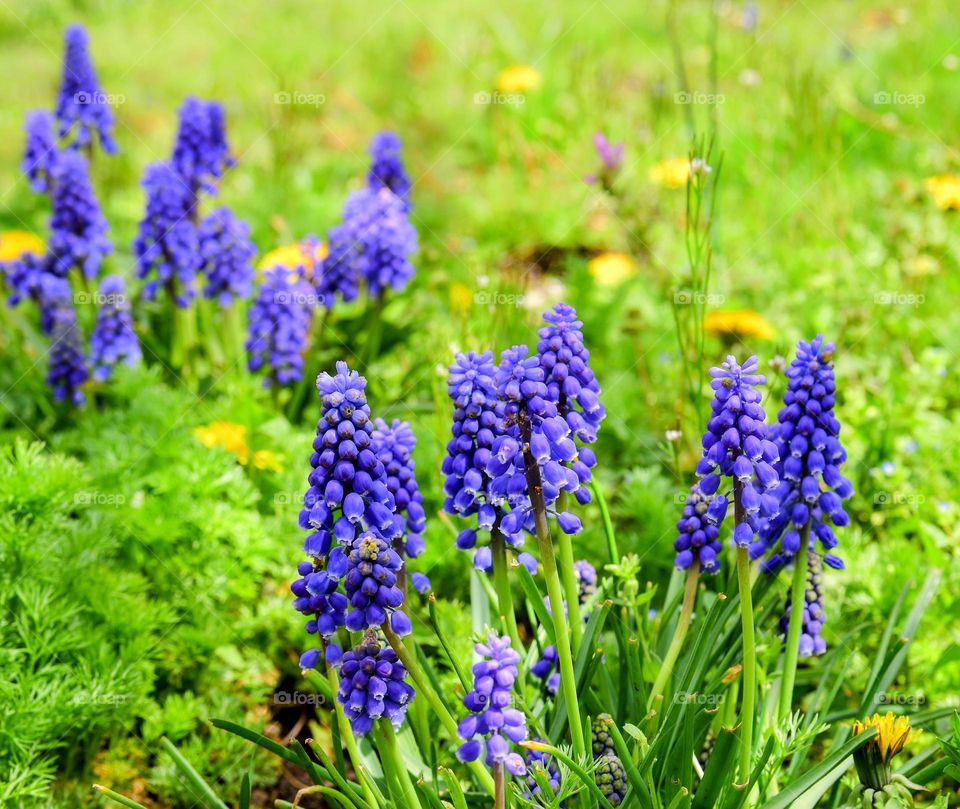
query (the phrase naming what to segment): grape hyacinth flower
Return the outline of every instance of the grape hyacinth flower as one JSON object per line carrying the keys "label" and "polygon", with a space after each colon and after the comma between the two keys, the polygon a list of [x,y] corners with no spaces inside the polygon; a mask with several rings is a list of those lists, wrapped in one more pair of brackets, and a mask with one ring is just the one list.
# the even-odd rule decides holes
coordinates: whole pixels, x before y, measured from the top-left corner
{"label": "grape hyacinth flower", "polygon": [[402,201],[404,211],[409,212],[412,208],[410,197],[411,182],[406,173],[402,158],[402,141],[398,135],[389,131],[381,131],[371,140],[370,151],[372,162],[367,179],[368,187],[375,192],[386,187]]}
{"label": "grape hyacinth flower", "polygon": [[355,735],[362,737],[369,733],[377,719],[385,718],[397,729],[403,724],[409,703],[415,698],[415,689],[406,682],[406,669],[392,648],[382,645],[374,632],[367,632],[358,646],[344,654],[340,660],[340,675],[337,699],[344,708]]}
{"label": "grape hyacinth flower", "polygon": [[395,500],[397,513],[405,516],[406,524],[404,546],[398,549],[407,557],[415,558],[423,553],[425,546],[422,534],[426,527],[426,516],[422,505],[423,499],[416,477],[413,453],[416,446],[416,439],[409,423],[395,418],[389,427],[382,419],[376,419],[372,437],[374,451],[386,470],[386,486]]}
{"label": "grape hyacinth flower", "polygon": [[172,166],[183,179],[194,197],[202,190],[210,194],[216,194],[216,183],[235,162],[231,156],[226,136],[225,112],[222,105],[215,101],[206,101],[193,97],[187,97],[179,109],[179,126],[171,159]]}
{"label": "grape hyacinth flower", "polygon": [[833,361],[834,346],[819,335],[813,341],[800,341],[796,357],[786,371],[787,389],[777,423],[771,430],[771,437],[777,445],[780,457],[778,468],[781,480],[775,492],[779,502],[779,513],[766,523],[754,551],[755,557],[773,549],[771,557],[765,561],[764,569],[772,573],[790,563],[795,555],[804,551],[804,534],[818,541],[824,552],[824,561],[829,567],[843,569],[843,561],[832,552],[839,542],[831,526],[844,527],[850,522],[841,502],[853,495],[853,485],[839,471],[847,456],[839,438],[841,425],[834,412],[835,384]]}
{"label": "grape hyacinth flower", "polygon": [[616,750],[612,735],[609,728],[613,720],[609,714],[603,713],[593,718],[591,722],[591,737],[592,753],[595,760],[607,755],[616,755]]}
{"label": "grape hyacinth flower", "polygon": [[72,302],[69,284],[64,279],[55,279],[46,289],[48,297],[41,303],[46,308],[47,330],[50,335],[51,343],[47,381],[57,402],[68,402],[75,406],[82,406],[87,401],[82,387],[90,377],[83,345],[83,339]]}
{"label": "grape hyacinth flower", "polygon": [[727,499],[723,494],[704,495],[698,480],[691,488],[690,494],[686,497],[681,517],[676,526],[679,533],[673,547],[678,552],[674,563],[679,570],[688,570],[696,563],[697,569],[709,573],[716,574],[720,568],[719,554],[723,548],[719,540],[719,524],[723,522],[727,509]]}
{"label": "grape hyacinth flower", "polygon": [[110,99],[102,92],[96,72],[88,51],[88,34],[81,25],[72,25],[67,28],[65,37],[66,43],[62,77],[56,108],[56,116],[60,124],[59,138],[66,141],[72,139],[69,146],[90,151],[93,145],[93,133],[97,134],[101,146],[107,154],[113,154],[117,150],[113,138],[114,116],[109,103]]}
{"label": "grape hyacinth flower", "polygon": [[[527,770],[525,796],[536,805],[541,805],[558,795],[561,787],[561,774],[551,754],[530,748],[527,752]],[[537,779],[537,775],[545,778],[550,792],[545,793]],[[543,742],[543,739],[533,739],[533,741]]]}
{"label": "grape hyacinth flower", "polygon": [[[403,535],[404,522],[386,485],[386,471],[372,449],[373,426],[365,394],[366,380],[341,361],[337,363],[335,376],[322,372],[317,381],[321,402],[321,413],[310,461],[312,469],[299,520],[300,528],[308,533],[303,549],[309,558],[297,568],[301,576],[291,587],[296,599],[293,607],[309,617],[307,632],[327,639],[342,625],[360,628],[385,625],[386,620],[398,636],[411,633],[410,619],[401,611],[403,593],[394,587],[396,574],[403,562],[389,546]],[[299,664],[305,669],[315,668],[322,654],[316,647],[304,653]],[[337,591],[338,583],[346,577],[346,597]]]}
{"label": "grape hyacinth flower", "polygon": [[249,314],[248,338],[245,345],[248,356],[248,369],[255,374],[266,368],[267,373],[263,381],[264,387],[284,386],[298,381],[303,377],[304,357],[308,345],[316,296],[311,285],[305,280],[301,270],[291,272],[281,267],[265,272]]}
{"label": "grape hyacinth flower", "polygon": [[517,744],[527,738],[526,720],[522,711],[512,707],[513,697],[511,691],[517,677],[517,665],[520,661],[520,654],[511,647],[511,639],[507,636],[499,637],[491,632],[486,643],[477,643],[475,652],[484,659],[473,666],[474,687],[463,700],[471,714],[459,723],[458,734],[463,741],[457,752],[458,759],[464,762],[476,761],[486,748],[485,763],[492,767],[501,766],[516,776],[524,776],[526,772],[525,761],[519,753],[511,752],[508,740]]}
{"label": "grape hyacinth flower", "polygon": [[221,307],[227,308],[236,299],[244,300],[250,297],[255,271],[253,264],[256,249],[250,239],[250,230],[247,224],[236,217],[228,207],[222,207],[208,214],[198,229],[199,251],[203,262],[200,269],[206,276],[207,282],[204,293],[207,298],[216,299]]}
{"label": "grape hyacinth flower", "polygon": [[39,254],[31,251],[23,254],[18,258],[3,265],[4,272],[9,290],[8,304],[13,307],[19,304],[21,300],[30,299],[40,302],[42,295],[42,286],[47,279],[62,280],[51,272],[52,259],[47,253]]}
{"label": "grape hyacinth flower", "polygon": [[[799,657],[808,657],[825,653],[827,644],[821,634],[825,619],[823,604],[822,581],[822,563],[819,555],[811,550],[807,557],[806,589],[804,596],[804,606],[802,626],[799,643]],[[790,624],[791,605],[788,598],[783,617],[780,622],[780,628],[786,643]]]}
{"label": "grape hyacinth flower", "polygon": [[603,133],[598,131],[594,135],[594,143],[597,154],[601,161],[600,171],[594,175],[588,175],[585,179],[588,184],[598,184],[605,190],[609,192],[613,190],[613,184],[622,168],[624,153],[624,146],[622,142],[612,146]]}
{"label": "grape hyacinth flower", "polygon": [[67,151],[56,159],[52,171],[52,201],[51,234],[48,247],[52,260],[52,272],[65,277],[73,268],[78,268],[87,279],[96,279],[105,256],[112,252],[113,247],[107,236],[109,226],[101,211],[90,181],[87,160],[81,153]]}
{"label": "grape hyacinth flower", "polygon": [[115,275],[105,276],[100,286],[99,308],[95,327],[91,335],[91,361],[94,379],[103,382],[109,378],[115,366],[121,362],[134,367],[141,359],[141,349],[133,326],[129,304],[123,279]]}
{"label": "grape hyacinth flower", "polygon": [[178,307],[188,307],[196,293],[196,276],[201,264],[198,234],[193,221],[196,201],[189,188],[169,162],[159,162],[149,165],[145,170],[142,185],[147,194],[146,210],[133,245],[133,251],[137,261],[137,276],[142,279],[150,279],[144,288],[144,297],[152,300],[161,286],[167,289]]}
{"label": "grape hyacinth flower", "polygon": [[596,783],[600,791],[612,806],[617,806],[621,804],[627,791],[627,782],[626,771],[620,758],[615,755],[604,755],[599,758],[594,773]]}
{"label": "grape hyacinth flower", "polygon": [[47,193],[51,187],[53,168],[59,153],[53,131],[53,117],[47,110],[35,110],[28,114],[25,125],[26,143],[21,169],[27,177],[34,192]]}

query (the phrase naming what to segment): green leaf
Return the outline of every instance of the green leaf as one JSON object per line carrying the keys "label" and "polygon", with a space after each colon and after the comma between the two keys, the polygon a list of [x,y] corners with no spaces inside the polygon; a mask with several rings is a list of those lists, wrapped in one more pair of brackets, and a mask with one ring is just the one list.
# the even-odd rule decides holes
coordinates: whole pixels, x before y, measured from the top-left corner
{"label": "green leaf", "polygon": [[179,769],[199,794],[200,800],[213,809],[228,809],[226,803],[221,800],[210,786],[188,761],[166,737],[161,737],[160,741]]}

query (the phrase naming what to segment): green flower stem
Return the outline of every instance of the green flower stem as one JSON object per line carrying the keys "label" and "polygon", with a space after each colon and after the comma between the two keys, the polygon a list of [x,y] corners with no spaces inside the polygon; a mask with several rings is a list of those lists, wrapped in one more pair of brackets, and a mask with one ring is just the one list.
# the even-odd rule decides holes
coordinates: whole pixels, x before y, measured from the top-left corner
{"label": "green flower stem", "polygon": [[234,364],[239,367],[245,366],[246,341],[242,309],[240,300],[235,300],[223,310],[223,322],[225,330],[225,340],[229,348],[229,354]]}
{"label": "green flower stem", "polygon": [[618,564],[620,561],[620,556],[616,541],[615,532],[605,498],[595,477],[591,483],[591,489],[598,506],[600,512],[606,538],[609,557],[612,564]]}
{"label": "green flower stem", "polygon": [[502,762],[495,762],[492,767],[495,787],[494,804],[494,809],[506,809],[506,788],[504,767]]}
{"label": "green flower stem", "polygon": [[213,302],[206,299],[198,299],[194,305],[196,309],[201,329],[204,334],[208,356],[216,369],[224,368],[225,360],[224,350],[221,345],[218,331],[215,327],[212,308]]}
{"label": "green flower stem", "polygon": [[650,694],[647,707],[648,711],[656,706],[657,700],[662,698],[689,628],[694,607],[699,579],[699,559],[695,559],[687,572],[687,577],[681,610],[673,638],[665,656]]}
{"label": "green flower stem", "polygon": [[[747,547],[738,545],[736,549],[737,567],[741,609],[743,644],[743,688],[741,718],[741,742],[739,762],[740,782],[734,785],[740,789],[746,788],[750,782],[754,718],[757,685],[756,680],[756,655],[749,552]],[[739,492],[736,499],[739,506]]]}
{"label": "green flower stem", "polygon": [[374,304],[367,321],[366,336],[366,344],[364,348],[363,366],[367,367],[378,358],[383,334],[383,313],[385,306],[386,291],[384,291],[374,299]]}
{"label": "green flower stem", "polygon": [[498,611],[512,640],[513,648],[522,653],[523,648],[520,642],[511,588],[508,576],[508,563],[505,538],[496,525],[491,533],[491,545],[494,573],[494,581],[498,605]]}
{"label": "green flower stem", "polygon": [[[569,618],[572,652],[574,656],[578,653],[583,634],[583,623],[580,617],[579,602],[579,588],[576,575],[572,538],[561,530],[558,534],[558,542],[560,561],[560,570],[567,606],[567,613]],[[562,512],[566,510],[567,492],[562,491],[559,496],[557,504],[557,511]]]}
{"label": "green flower stem", "polygon": [[400,752],[394,729],[390,721],[382,718],[378,723],[380,734],[382,760],[384,767],[393,770],[393,776],[402,794],[403,806],[413,809],[421,805]]}
{"label": "green flower stem", "polygon": [[799,645],[802,632],[803,615],[805,604],[808,549],[811,526],[809,519],[804,526],[801,533],[800,550],[795,556],[790,602],[791,606],[790,620],[784,655],[784,666],[779,697],[778,723],[782,725],[790,715],[799,653]]}
{"label": "green flower stem", "polygon": [[143,805],[102,785],[94,784],[93,790],[121,805],[130,809],[147,809]]}
{"label": "green flower stem", "polygon": [[528,740],[520,743],[522,747],[549,754],[565,764],[597,802],[602,809],[613,809],[612,805],[599,789],[592,774],[587,772],[580,764],[564,751],[552,745],[542,742]]}
{"label": "green flower stem", "polygon": [[345,714],[343,706],[337,698],[338,689],[337,676],[333,666],[327,665],[327,677],[332,693],[332,701],[336,711],[341,737],[346,747],[367,802],[372,809],[379,809],[380,804],[372,788],[368,774],[364,766],[352,728]]}
{"label": "green flower stem", "polygon": [[577,691],[577,687],[567,621],[563,607],[563,594],[543,494],[543,488],[539,465],[534,458],[530,449],[531,427],[529,421],[524,421],[521,426],[524,448],[524,463],[530,500],[533,510],[539,549],[545,577],[555,633],[563,696],[566,707],[575,757],[582,760],[587,753]]}
{"label": "green flower stem", "polygon": [[[453,739],[457,739],[457,723],[436,691],[414,657],[404,644],[402,639],[385,623],[383,629],[386,638],[407,670],[415,681],[418,693],[423,696],[432,707],[438,718]],[[486,791],[493,795],[494,785],[491,775],[478,761],[470,762],[470,767]]]}

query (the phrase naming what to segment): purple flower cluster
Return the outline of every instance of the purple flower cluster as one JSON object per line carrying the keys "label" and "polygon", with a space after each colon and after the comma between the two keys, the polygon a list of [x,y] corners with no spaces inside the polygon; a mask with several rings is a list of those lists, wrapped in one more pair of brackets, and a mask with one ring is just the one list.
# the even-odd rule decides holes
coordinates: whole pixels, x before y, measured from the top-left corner
{"label": "purple flower cluster", "polygon": [[72,146],[88,150],[92,148],[94,131],[105,153],[116,153],[116,146],[113,139],[114,116],[109,103],[109,98],[102,92],[96,72],[88,51],[88,34],[81,25],[70,25],[65,32],[66,45],[62,78],[56,108],[56,116],[60,124],[60,138],[66,140],[72,137]]}
{"label": "purple flower cluster", "polygon": [[533,505],[529,496],[532,480],[548,511],[555,515],[561,530],[569,534],[578,533],[582,527],[580,519],[570,512],[557,513],[552,507],[563,489],[575,494],[580,487],[584,464],[578,461],[577,448],[566,419],[558,414],[556,404],[550,397],[540,356],[536,354],[529,356],[527,346],[521,345],[504,351],[495,379],[499,398],[505,403],[501,433],[494,442],[485,469],[492,479],[492,491],[505,492],[514,507],[502,520],[504,533],[515,534],[533,524]]}
{"label": "purple flower cluster", "polygon": [[[334,376],[322,372],[317,381],[321,402],[321,413],[310,461],[312,470],[299,519],[301,529],[309,532],[303,548],[310,561],[299,564],[300,578],[293,583],[294,608],[308,616],[307,631],[327,639],[344,623],[353,628],[380,626],[389,618],[391,629],[403,636],[411,631],[410,619],[400,610],[403,595],[395,585],[402,561],[389,545],[403,535],[404,519],[396,513],[396,502],[386,486],[386,471],[373,450],[373,426],[365,394],[366,380],[341,361]],[[304,653],[300,662],[303,669],[314,668],[320,660],[321,652],[315,648]],[[338,583],[346,577],[346,597],[337,592]]]}
{"label": "purple flower cluster", "polygon": [[[711,369],[713,391],[712,414],[702,441],[703,456],[697,467],[700,493],[711,498],[717,493],[723,477],[733,479],[734,499],[738,499],[743,511],[732,537],[737,545],[752,545],[763,520],[777,515],[779,503],[774,491],[779,483],[775,466],[779,457],[776,445],[766,437],[765,412],[760,404],[761,395],[757,387],[765,382],[764,377],[757,373],[757,357],[751,357],[741,366],[733,356],[728,356],[722,367]],[[720,515],[718,505],[713,515]]]}
{"label": "purple flower cluster", "polygon": [[123,279],[115,275],[110,275],[103,279],[100,286],[100,298],[96,324],[90,338],[91,356],[94,378],[101,382],[107,380],[118,363],[123,362],[130,366],[136,365],[141,359],[141,349],[133,326],[129,304]]}
{"label": "purple flower cluster", "polygon": [[[525,795],[535,806],[548,805],[550,800],[559,794],[561,785],[561,775],[558,767],[550,754],[531,749],[527,753],[527,770]],[[537,779],[537,775],[546,780],[549,793],[544,791]],[[544,741],[538,738],[533,741]]]}
{"label": "purple flower cluster", "polygon": [[673,546],[677,553],[675,564],[678,569],[687,570],[695,563],[699,565],[699,570],[709,573],[717,573],[720,568],[719,554],[723,548],[719,540],[719,527],[726,515],[728,504],[727,498],[722,494],[707,495],[702,492],[700,481],[694,483],[685,501],[681,517],[676,526],[678,534]]}
{"label": "purple flower cluster", "polygon": [[414,268],[409,258],[417,249],[417,234],[409,219],[402,200],[386,188],[376,191],[366,188],[351,194],[344,207],[343,224],[332,229],[329,235],[329,253],[323,264],[323,291],[330,296],[330,302],[337,293],[348,301],[356,298],[359,281],[364,280],[370,295],[381,296],[388,287],[400,292],[414,275]]}
{"label": "purple flower cluster", "polygon": [[406,524],[403,551],[408,558],[415,558],[423,553],[425,546],[422,534],[426,526],[426,516],[422,505],[423,497],[416,478],[413,454],[416,444],[416,439],[409,423],[396,419],[389,426],[381,419],[377,419],[372,436],[374,451],[386,470],[386,486],[395,500],[397,513],[405,516]]}
{"label": "purple flower cluster", "polygon": [[[500,476],[496,483],[487,471],[493,447],[503,426],[504,403],[498,400],[495,379],[496,370],[490,352],[479,354],[471,352],[466,354],[458,353],[449,369],[448,392],[454,406],[452,437],[446,447],[447,455],[443,462],[445,503],[443,508],[448,514],[465,517],[477,514],[477,526],[465,529],[458,535],[456,543],[461,550],[474,549],[474,567],[487,571],[492,570],[492,556],[489,544],[477,547],[479,539],[478,530],[484,532],[501,531],[510,547],[519,548],[524,544],[523,532],[505,533],[501,524],[508,504],[519,507],[525,503],[525,481],[513,474]],[[521,553],[521,561],[535,572],[537,563],[530,554]],[[509,486],[503,485],[505,479],[511,482]]]}
{"label": "purple flower cluster", "polygon": [[264,272],[263,278],[249,313],[248,337],[245,347],[248,357],[248,369],[254,374],[266,368],[267,372],[263,383],[265,387],[282,386],[299,381],[303,376],[304,354],[308,345],[316,294],[313,288],[304,278],[302,270],[291,271],[281,267]]}
{"label": "purple flower cluster", "polygon": [[225,114],[222,105],[215,101],[206,101],[193,97],[187,97],[179,110],[179,126],[170,163],[182,178],[195,196],[201,189],[211,194],[217,193],[215,181],[222,177],[226,170],[235,164],[227,144]]}
{"label": "purple flower cluster", "polygon": [[36,110],[28,114],[25,125],[26,143],[21,169],[30,181],[31,188],[38,193],[45,193],[50,190],[54,165],[59,154],[53,131],[53,117],[47,110]]}
{"label": "purple flower cluster", "polygon": [[229,307],[235,299],[246,299],[250,297],[255,270],[252,262],[257,250],[250,239],[250,230],[248,225],[234,216],[230,208],[222,207],[208,214],[198,229],[199,252],[203,262],[201,270],[206,276],[207,282],[204,293],[207,298],[217,299],[221,307]]}
{"label": "purple flower cluster", "polygon": [[96,279],[105,256],[112,252],[113,248],[107,236],[109,226],[101,211],[90,181],[87,160],[81,153],[68,151],[56,159],[52,168],[52,201],[51,234],[48,247],[52,260],[52,272],[65,277],[76,266],[87,279]]}
{"label": "purple flower cluster", "polygon": [[[4,263],[3,267],[10,293],[8,303],[12,306],[16,306],[22,299],[32,299],[41,304],[44,297],[43,292],[44,285],[49,282],[59,282],[65,280],[51,273],[51,260],[48,254],[38,255],[32,252],[28,252],[9,262]],[[45,329],[45,333],[50,333]]]}
{"label": "purple flower cluster", "polygon": [[500,764],[513,775],[522,776],[526,774],[526,765],[523,758],[516,752],[511,752],[508,740],[518,743],[527,738],[526,720],[523,712],[511,706],[513,699],[511,691],[517,677],[517,665],[521,659],[519,653],[510,647],[511,641],[508,636],[499,637],[491,632],[486,643],[480,643],[475,646],[476,653],[484,658],[473,666],[474,686],[464,699],[464,705],[472,712],[458,725],[458,735],[465,742],[458,748],[457,756],[463,762],[476,761],[486,747],[486,765]]}
{"label": "purple flower cluster", "polygon": [[415,691],[406,681],[406,669],[390,646],[382,646],[375,634],[371,632],[366,634],[361,643],[354,649],[345,653],[340,662],[340,677],[337,699],[344,707],[354,733],[361,737],[369,733],[377,719],[385,718],[397,728],[403,723],[408,706],[415,696]]}
{"label": "purple flower cluster", "polygon": [[[812,550],[807,553],[807,583],[802,623],[802,632],[799,644],[799,653],[802,658],[823,654],[826,650],[826,643],[821,633],[825,622],[825,616],[823,608],[822,577],[822,563],[819,555]],[[788,596],[784,613],[779,624],[785,641],[789,630],[791,611],[791,604]],[[794,564],[798,563],[795,557]]]}
{"label": "purple flower cluster", "polygon": [[594,143],[597,154],[601,161],[601,168],[597,174],[589,175],[585,178],[588,184],[600,184],[604,190],[611,191],[613,184],[622,168],[624,152],[624,146],[622,142],[612,146],[603,133],[598,131],[594,136]]}
{"label": "purple flower cluster", "polygon": [[187,307],[196,294],[196,276],[201,264],[197,231],[194,224],[196,200],[190,189],[170,163],[160,162],[147,166],[141,183],[147,194],[147,204],[133,248],[137,263],[137,276],[142,279],[150,279],[144,289],[145,298],[152,299],[162,285],[169,290],[179,307]]}
{"label": "purple flower cluster", "polygon": [[404,212],[412,209],[410,194],[411,182],[406,173],[402,158],[402,141],[398,135],[389,131],[381,131],[371,140],[370,153],[372,160],[367,179],[369,188],[375,192],[386,187],[402,201]]}
{"label": "purple flower cluster", "polygon": [[786,371],[788,382],[783,407],[778,415],[778,424],[771,429],[771,436],[778,448],[780,459],[778,466],[780,481],[775,493],[779,501],[779,513],[764,525],[755,555],[759,556],[769,550],[775,551],[763,566],[770,572],[776,572],[803,551],[802,531],[809,525],[810,536],[818,541],[825,552],[824,560],[830,567],[843,568],[843,561],[831,552],[839,544],[830,523],[836,527],[846,526],[850,521],[841,501],[853,495],[853,485],[839,471],[847,456],[839,438],[841,424],[834,413],[835,383],[833,360],[834,346],[819,335],[812,341],[799,343],[796,357]]}
{"label": "purple flower cluster", "polygon": [[62,279],[54,279],[46,288],[46,299],[41,303],[45,308],[44,317],[51,342],[47,380],[56,401],[61,402],[67,401],[76,406],[82,406],[86,400],[82,387],[90,377],[83,345],[83,339],[71,299],[70,286]]}

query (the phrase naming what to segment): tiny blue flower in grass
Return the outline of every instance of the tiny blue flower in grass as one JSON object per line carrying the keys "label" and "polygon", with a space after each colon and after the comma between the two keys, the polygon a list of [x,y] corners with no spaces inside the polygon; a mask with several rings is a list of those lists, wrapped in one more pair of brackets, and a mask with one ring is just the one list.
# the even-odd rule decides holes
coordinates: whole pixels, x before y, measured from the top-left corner
{"label": "tiny blue flower in grass", "polygon": [[678,535],[674,543],[674,548],[677,552],[675,564],[678,569],[687,570],[695,563],[699,565],[699,570],[709,573],[717,573],[720,568],[719,555],[723,547],[719,541],[719,525],[725,517],[727,509],[727,498],[722,495],[704,495],[698,482],[693,485],[685,501],[681,517],[677,524]]}
{"label": "tiny blue flower in grass", "polygon": [[299,381],[303,377],[304,355],[307,349],[313,314],[315,295],[312,287],[304,278],[301,270],[291,272],[282,267],[265,272],[249,313],[248,336],[245,346],[248,357],[248,369],[253,373],[266,372],[263,382],[265,387],[282,387]]}
{"label": "tiny blue flower in grass", "polygon": [[[322,410],[310,460],[312,470],[299,519],[300,529],[309,532],[303,548],[309,559],[298,567],[301,578],[294,582],[295,608],[309,617],[307,632],[328,638],[343,624],[356,629],[385,625],[386,620],[397,634],[404,635],[411,631],[410,620],[401,610],[403,593],[396,586],[396,576],[403,562],[390,545],[403,535],[404,519],[396,513],[396,503],[387,486],[386,469],[373,450],[373,426],[365,394],[366,380],[342,362],[337,363],[336,374],[321,373],[317,381]],[[301,657],[301,667],[310,669],[320,661],[320,649],[311,649]],[[340,580],[345,578],[346,597],[337,591]]]}
{"label": "tiny blue flower in grass", "polygon": [[343,654],[340,660],[339,685],[337,697],[350,721],[353,732],[361,738],[371,731],[376,720],[384,718],[397,728],[403,724],[409,703],[415,698],[415,689],[406,682],[406,669],[392,649],[381,644],[375,633],[369,631],[357,647]]}
{"label": "tiny blue flower in grass", "polygon": [[40,303],[43,283],[48,279],[52,279],[56,281],[64,280],[53,274],[51,267],[52,263],[51,257],[46,253],[39,255],[29,251],[10,262],[4,263],[3,268],[7,284],[10,291],[8,302],[10,306],[16,306],[24,299],[32,299]]}
{"label": "tiny blue flower in grass", "polygon": [[[699,492],[706,497],[715,497],[724,479],[733,481],[734,500],[739,496],[743,511],[742,520],[735,527],[733,538],[736,545],[752,545],[763,520],[775,516],[780,505],[774,492],[779,481],[774,465],[778,459],[777,446],[766,437],[765,412],[760,404],[761,395],[757,387],[765,382],[764,377],[757,373],[757,358],[752,356],[741,366],[732,355],[720,367],[711,369],[713,394],[712,414],[702,441],[703,456],[697,467]],[[714,516],[722,518],[719,497]]]}
{"label": "tiny blue flower in grass", "polygon": [[204,293],[207,298],[216,299],[222,308],[230,306],[235,299],[245,300],[250,297],[255,271],[253,264],[256,249],[250,239],[250,230],[247,224],[235,216],[229,208],[222,207],[208,214],[198,229],[199,251],[203,262],[200,270],[206,275],[207,282]]}
{"label": "tiny blue flower in grass", "polygon": [[778,468],[781,480],[775,492],[780,504],[779,513],[764,525],[755,555],[759,556],[770,549],[774,553],[763,563],[767,572],[775,572],[791,562],[795,555],[803,552],[801,534],[808,522],[811,538],[817,540],[824,552],[824,563],[835,568],[843,568],[843,561],[832,552],[839,542],[832,527],[842,527],[850,522],[841,502],[853,495],[853,485],[839,471],[847,456],[839,438],[841,426],[834,411],[836,389],[833,362],[834,346],[819,335],[813,341],[800,341],[796,357],[786,371],[788,383],[783,407],[778,415],[778,424],[771,429],[771,436],[777,445],[780,457]]}
{"label": "tiny blue flower in grass", "polygon": [[185,181],[194,196],[201,190],[211,194],[216,193],[216,183],[235,162],[231,156],[226,136],[226,125],[224,109],[217,101],[206,101],[193,97],[187,97],[179,110],[179,126],[171,159],[172,166]]}
{"label": "tiny blue flower in grass", "polygon": [[144,172],[142,183],[147,195],[146,207],[133,248],[137,263],[137,277],[148,280],[144,288],[144,297],[152,300],[161,287],[168,290],[178,307],[187,307],[196,293],[196,276],[202,262],[197,231],[194,221],[196,200],[185,182],[168,162],[150,164]]}
{"label": "tiny blue flower in grass", "polygon": [[358,274],[364,280],[370,295],[380,296],[388,289],[401,292],[414,275],[414,268],[409,258],[418,250],[417,232],[410,222],[402,200],[387,189],[376,191],[365,189],[351,195],[344,206],[344,220],[356,245],[355,259]]}
{"label": "tiny blue flower in grass", "polygon": [[59,153],[53,131],[53,116],[45,110],[37,110],[28,114],[25,125],[26,143],[21,168],[29,180],[32,189],[38,193],[44,193],[50,190],[53,167]]}
{"label": "tiny blue flower in grass", "polygon": [[[561,786],[561,774],[551,754],[532,749],[527,751],[527,770],[525,796],[536,805],[552,805],[548,803],[559,794]],[[545,792],[538,782],[535,773],[545,777],[548,784],[549,792]],[[541,739],[534,739],[534,741],[544,741]]]}
{"label": "tiny blue flower in grass", "polygon": [[409,211],[412,207],[410,196],[411,183],[404,166],[402,158],[402,141],[398,135],[389,131],[381,131],[371,140],[370,151],[372,161],[368,176],[368,187],[375,192],[386,187],[402,201],[404,211]]}
{"label": "tiny blue flower in grass", "polygon": [[523,758],[519,753],[511,751],[510,742],[518,743],[527,738],[526,720],[523,712],[513,707],[512,689],[517,677],[517,665],[521,659],[519,653],[510,647],[511,641],[508,636],[500,637],[491,632],[486,643],[477,644],[474,651],[484,659],[473,666],[474,686],[464,699],[464,704],[472,713],[458,724],[458,734],[464,743],[458,748],[457,757],[464,762],[475,761],[486,750],[485,762],[489,766],[499,764],[515,776],[526,775],[526,766]]}
{"label": "tiny blue flower in grass", "polygon": [[56,108],[56,116],[60,124],[60,138],[69,142],[71,146],[88,150],[92,148],[94,133],[98,136],[101,147],[108,153],[116,153],[116,146],[113,139],[114,115],[109,103],[110,99],[102,92],[96,72],[88,51],[88,34],[81,25],[70,25],[66,31],[66,46],[61,84],[59,90]]}
{"label": "tiny blue flower in grass", "polygon": [[101,211],[90,181],[87,160],[81,153],[65,152],[54,162],[51,175],[52,185],[52,198],[51,233],[48,249],[52,259],[52,272],[65,277],[74,267],[80,270],[86,279],[96,279],[105,256],[112,252],[113,247],[107,235],[109,226]]}
{"label": "tiny blue flower in grass", "polygon": [[416,438],[408,422],[395,419],[389,426],[381,419],[376,419],[372,437],[374,450],[385,467],[387,488],[394,497],[397,513],[405,516],[406,524],[403,551],[408,558],[415,558],[423,553],[425,546],[422,534],[426,527],[426,516],[422,505],[423,501],[415,473],[415,463],[412,455],[416,445]]}
{"label": "tiny blue flower in grass", "polygon": [[[456,543],[461,550],[474,550],[474,566],[485,571],[492,570],[492,556],[488,545],[480,544],[482,534],[487,536],[495,529],[502,530],[502,520],[510,506],[521,507],[526,501],[525,480],[507,465],[496,482],[487,471],[487,465],[503,425],[504,403],[498,400],[495,379],[496,370],[490,352],[479,354],[457,354],[449,369],[448,392],[454,406],[452,437],[446,447],[447,455],[443,462],[445,502],[444,509],[448,514],[464,517],[476,516],[476,526],[461,530]],[[516,549],[524,544],[524,536],[521,530],[510,533],[503,531],[507,544]],[[522,561],[532,572],[536,573],[536,562],[530,554],[521,553]]]}
{"label": "tiny blue flower in grass", "polygon": [[[826,618],[823,606],[822,577],[822,565],[820,557],[814,550],[807,553],[807,582],[802,624],[802,632],[799,643],[799,656],[806,657],[823,654],[826,650],[826,641],[821,635]],[[787,637],[792,609],[789,597],[788,597],[784,613],[780,621],[780,628],[785,642]]]}
{"label": "tiny blue flower in grass", "polygon": [[121,362],[129,366],[135,366],[141,359],[141,349],[134,329],[125,285],[123,279],[115,275],[104,277],[100,287],[99,306],[95,328],[91,335],[91,362],[95,379],[102,382],[109,378],[115,366]]}

